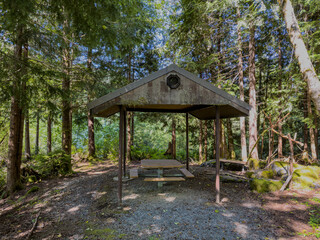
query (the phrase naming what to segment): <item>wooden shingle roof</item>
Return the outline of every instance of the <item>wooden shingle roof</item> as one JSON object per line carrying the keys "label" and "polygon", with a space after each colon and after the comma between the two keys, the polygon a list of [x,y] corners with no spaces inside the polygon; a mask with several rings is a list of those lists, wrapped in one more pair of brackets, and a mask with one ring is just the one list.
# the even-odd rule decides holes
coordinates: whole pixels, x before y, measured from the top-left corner
{"label": "wooden shingle roof", "polygon": [[[202,120],[215,119],[215,106],[220,106],[220,112],[221,118],[229,118],[234,117],[247,116],[251,106],[244,102],[191,73],[173,64],[148,76],[125,86],[115,91],[90,102],[87,106],[93,115],[99,117],[107,117],[119,112],[121,105],[126,107],[128,111],[157,112],[189,113]],[[168,86],[168,79],[172,76],[178,76],[180,83],[175,86]]]}

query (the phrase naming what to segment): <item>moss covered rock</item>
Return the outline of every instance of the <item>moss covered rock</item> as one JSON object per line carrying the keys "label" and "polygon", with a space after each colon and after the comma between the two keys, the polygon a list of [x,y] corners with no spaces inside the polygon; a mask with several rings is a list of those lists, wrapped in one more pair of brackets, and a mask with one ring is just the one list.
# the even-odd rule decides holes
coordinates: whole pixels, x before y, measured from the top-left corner
{"label": "moss covered rock", "polygon": [[266,170],[261,172],[261,177],[267,179],[272,179],[274,176],[274,172],[271,170]]}
{"label": "moss covered rock", "polygon": [[293,179],[292,179],[295,188],[301,188],[305,189],[306,188],[310,188],[314,186],[314,184],[320,181],[320,168],[316,166],[307,166],[299,165],[293,174]]}
{"label": "moss covered rock", "polygon": [[248,171],[244,174],[249,178],[253,178],[254,176],[254,172],[252,171]]}
{"label": "moss covered rock", "polygon": [[249,159],[248,160],[248,166],[250,170],[255,170],[263,168],[266,166],[266,162],[264,161],[263,161],[256,159],[251,158]]}
{"label": "moss covered rock", "polygon": [[254,178],[250,180],[250,189],[256,191],[260,193],[271,192],[279,190],[282,186],[284,182],[282,181],[271,180]]}

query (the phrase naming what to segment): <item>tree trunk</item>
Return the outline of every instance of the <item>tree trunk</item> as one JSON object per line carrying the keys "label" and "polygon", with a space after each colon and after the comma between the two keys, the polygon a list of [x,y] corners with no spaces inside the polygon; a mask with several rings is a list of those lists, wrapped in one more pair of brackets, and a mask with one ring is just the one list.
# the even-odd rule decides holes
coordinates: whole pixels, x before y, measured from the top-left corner
{"label": "tree trunk", "polygon": [[[67,18],[63,24],[63,37],[62,60],[63,64],[62,68],[63,72],[62,85],[62,90],[63,94],[62,99],[62,148],[67,155],[71,155],[72,133],[72,127],[71,120],[72,122],[71,109],[71,102],[70,97],[71,82],[70,78],[71,60],[70,46],[68,37],[67,37],[69,29],[69,24]],[[71,162],[69,167],[71,168]]]}
{"label": "tree trunk", "polygon": [[207,120],[205,120],[204,123],[204,160],[207,161],[208,161],[208,155],[207,157],[208,153],[208,133],[207,135],[208,131]]}
{"label": "tree trunk", "polygon": [[216,146],[216,143],[215,138],[216,140],[215,135],[216,137],[216,131],[215,120],[213,120],[213,139],[212,143],[213,149],[213,157],[215,157],[216,149],[215,150]]}
{"label": "tree trunk", "polygon": [[313,102],[316,108],[317,113],[319,114],[320,108],[320,82],[310,58],[301,34],[301,32],[290,0],[277,0],[282,10],[286,24],[287,31],[288,31],[291,43],[295,51],[295,57],[297,58],[300,69],[304,79],[307,83],[308,87],[308,91]]}
{"label": "tree trunk", "polygon": [[257,121],[256,100],[256,88],[255,67],[255,27],[252,21],[250,24],[250,30],[249,51],[249,104],[251,105],[251,109],[249,113],[249,152],[251,152],[251,158],[255,159],[259,159],[258,154],[257,143],[256,145],[257,137]]}
{"label": "tree trunk", "polygon": [[[311,155],[313,160],[316,160],[317,158],[316,150],[315,139],[314,128],[312,127],[309,128],[310,143]],[[312,119],[312,111],[311,100],[309,92],[307,94],[307,101],[308,117],[311,121]]]}
{"label": "tree trunk", "polygon": [[[243,79],[244,75],[243,70],[243,61],[242,44],[242,40],[241,29],[240,24],[238,24],[237,28],[237,32],[238,38],[237,36],[238,46],[238,64],[239,82],[240,100],[244,101],[244,86]],[[241,157],[242,161],[247,161],[247,153],[246,134],[245,117],[240,117],[240,122],[241,142]],[[241,18],[240,9],[241,8],[237,7],[237,14],[239,19]]]}
{"label": "tree trunk", "polygon": [[[282,82],[282,56],[281,43],[281,39],[280,39],[279,40],[278,55],[278,64],[279,76],[278,89],[280,93],[279,96],[279,98],[281,98]],[[281,133],[282,135],[282,122],[280,121],[278,123],[278,129],[279,133],[280,133],[278,136],[278,158],[281,159],[283,158],[283,143]],[[281,36],[280,30],[279,33],[279,39],[280,37]],[[281,119],[281,113],[279,116],[280,120]],[[282,104],[280,101],[280,105]]]}
{"label": "tree trunk", "polygon": [[31,153],[30,140],[30,129],[29,116],[29,112],[30,111],[26,110],[25,117],[25,157],[28,161],[31,157]]}
{"label": "tree trunk", "polygon": [[232,123],[230,119],[227,119],[227,123],[228,139],[228,143],[229,155],[231,159],[235,159],[236,157],[234,149],[233,133],[232,130]]}
{"label": "tree trunk", "polygon": [[15,48],[14,53],[15,74],[16,74],[12,85],[13,89],[13,93],[11,99],[10,124],[10,129],[8,147],[8,154],[7,177],[7,191],[11,194],[16,190],[21,188],[22,186],[20,173],[22,151],[23,139],[23,133],[24,119],[22,105],[22,97],[25,96],[25,83],[23,77],[23,73],[25,73],[23,61],[27,62],[27,59],[23,59],[22,50],[24,45],[24,52],[27,52],[27,47],[26,40],[24,37],[24,28],[20,25],[17,30],[17,35]]}
{"label": "tree trunk", "polygon": [[318,135],[318,119],[316,118],[314,118],[314,123],[315,127],[314,131],[315,135],[315,140],[316,154],[318,160],[319,158],[319,150]]}
{"label": "tree trunk", "polygon": [[174,117],[172,120],[172,155],[173,159],[176,159],[176,125]]}
{"label": "tree trunk", "polygon": [[[95,157],[95,142],[94,123],[94,118],[91,113],[92,112],[88,111],[87,119],[88,127],[88,147],[89,157]],[[87,68],[89,73],[91,74],[92,72],[92,49],[90,48],[88,49],[87,64]],[[90,87],[88,90],[88,101],[89,103],[92,99],[92,94],[91,85],[90,83]]]}
{"label": "tree trunk", "polygon": [[48,154],[52,152],[52,121],[51,114],[49,111],[47,122],[47,154]]}
{"label": "tree trunk", "polygon": [[[307,123],[304,123],[303,135],[304,137],[304,150],[307,154],[308,152],[308,127]],[[305,98],[303,102],[303,112],[305,120],[307,117],[308,119],[308,91],[305,91]]]}
{"label": "tree trunk", "polygon": [[127,148],[126,153],[127,151],[126,158],[126,162],[129,162],[131,159],[131,140],[132,142],[131,137],[132,134],[131,129],[131,124],[132,112],[127,112],[127,140],[126,145],[127,143],[126,148]]}
{"label": "tree trunk", "polygon": [[37,111],[36,120],[36,132],[35,147],[35,155],[38,155],[39,153],[39,137],[40,125],[39,127],[40,123],[40,115],[39,111]]}
{"label": "tree trunk", "polygon": [[270,130],[269,133],[269,150],[268,159],[267,163],[270,163],[271,161],[272,156],[274,148],[274,132]]}
{"label": "tree trunk", "polygon": [[203,131],[202,120],[199,120],[199,125],[200,123],[199,128],[199,162],[202,163],[203,161],[202,149],[203,135]]}

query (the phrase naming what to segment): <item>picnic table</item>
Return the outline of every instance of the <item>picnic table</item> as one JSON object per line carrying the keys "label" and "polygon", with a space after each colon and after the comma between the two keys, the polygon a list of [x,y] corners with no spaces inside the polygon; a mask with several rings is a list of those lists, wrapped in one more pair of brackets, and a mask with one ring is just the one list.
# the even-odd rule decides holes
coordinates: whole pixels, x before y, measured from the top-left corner
{"label": "picnic table", "polygon": [[[174,181],[184,181],[186,180],[182,177],[164,177],[164,170],[167,169],[172,169],[176,168],[180,170],[184,176],[189,177],[194,177],[188,170],[183,167],[185,166],[176,160],[172,159],[156,159],[152,160],[150,159],[146,159],[141,161],[141,168],[144,169],[156,169],[157,171],[157,176],[155,177],[148,177],[143,180],[145,181],[158,182],[158,187],[162,187],[163,183],[163,182]],[[138,177],[138,171],[133,169],[132,173],[134,173],[132,175],[136,174],[135,177]]]}

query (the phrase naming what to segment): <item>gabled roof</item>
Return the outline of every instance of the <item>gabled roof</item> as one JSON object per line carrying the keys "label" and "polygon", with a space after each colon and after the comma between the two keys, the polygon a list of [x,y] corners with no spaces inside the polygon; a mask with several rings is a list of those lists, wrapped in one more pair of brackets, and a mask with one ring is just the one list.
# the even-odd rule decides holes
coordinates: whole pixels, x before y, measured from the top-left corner
{"label": "gabled roof", "polygon": [[[125,86],[113,92],[99,98],[87,104],[88,108],[94,116],[103,117],[107,117],[112,115],[119,111],[121,105],[125,106],[130,111],[161,112],[166,112],[189,113],[202,120],[215,118],[215,106],[220,106],[220,114],[221,118],[225,118],[247,116],[250,109],[250,105],[236,98],[224,91],[216,87],[210,83],[183,69],[173,64],[148,76]],[[167,84],[167,77],[174,74],[180,78],[180,85],[176,88],[170,88]]]}

